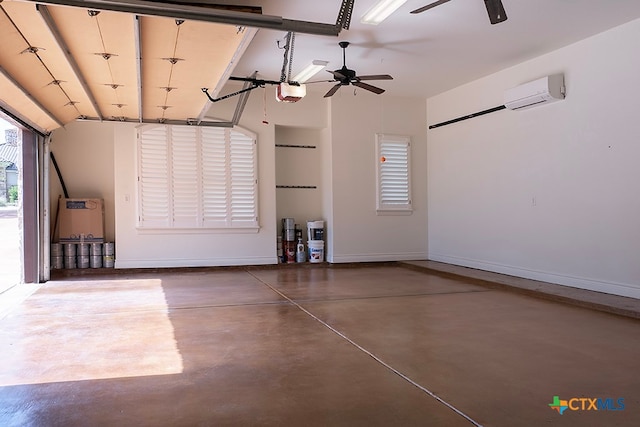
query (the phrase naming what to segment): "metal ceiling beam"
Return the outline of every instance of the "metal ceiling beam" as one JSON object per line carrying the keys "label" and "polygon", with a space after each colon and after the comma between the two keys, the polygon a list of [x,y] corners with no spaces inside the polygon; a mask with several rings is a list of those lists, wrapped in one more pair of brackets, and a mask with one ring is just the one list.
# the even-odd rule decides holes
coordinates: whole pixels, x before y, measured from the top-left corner
{"label": "metal ceiling beam", "polygon": [[355,0],[343,0],[338,16],[336,23],[340,28],[348,30],[350,26],[354,3]]}
{"label": "metal ceiling beam", "polygon": [[46,5],[37,4],[36,9],[39,13],[59,47],[63,53],[75,76],[92,105],[99,118],[103,118],[103,115],[94,96],[77,63],[73,57],[68,46],[64,40],[57,26]]}
{"label": "metal ceiling beam", "polygon": [[[40,128],[34,123],[26,119],[21,115],[17,112],[12,109],[9,105],[0,100],[0,112],[7,116],[7,118],[21,126],[22,126],[39,134],[44,136],[50,133]],[[1,113],[0,117],[2,117]]]}
{"label": "metal ceiling beam", "polygon": [[[238,100],[232,121],[233,125],[237,125],[239,122],[245,107],[248,99],[250,95],[250,91],[248,91],[241,94]],[[243,86],[243,90],[249,87],[251,83],[247,81]],[[255,78],[258,72],[256,71],[249,77]]]}
{"label": "metal ceiling beam", "polygon": [[340,25],[286,19],[282,17],[204,7],[154,1],[136,0],[22,0],[34,3],[78,7],[86,9],[105,10],[130,13],[139,15],[160,16],[180,19],[211,22],[240,26],[245,26],[325,36],[338,36],[342,29]]}
{"label": "metal ceiling beam", "polygon": [[117,118],[109,119],[107,118],[103,119],[99,119],[95,117],[78,118],[77,121],[95,121],[119,123],[133,123],[152,124],[175,125],[197,126],[208,127],[217,127],[232,128],[234,124],[228,121],[205,121],[197,122],[197,120],[171,120],[167,119],[160,121],[156,119],[145,119],[141,120],[131,119],[115,119]]}
{"label": "metal ceiling beam", "polygon": [[[216,86],[211,93],[215,97],[220,93],[239,61],[244,54],[253,39],[257,33],[257,30],[253,28],[243,28],[244,35],[231,60],[228,64],[220,78]],[[198,121],[204,120],[213,102],[207,99],[198,117]]]}
{"label": "metal ceiling beam", "polygon": [[0,65],[0,73],[16,87],[19,91],[39,108],[43,112],[53,120],[58,126],[62,127],[65,125],[59,119],[42,104],[33,96],[16,80]]}
{"label": "metal ceiling beam", "polygon": [[142,66],[141,43],[141,35],[140,20],[139,16],[134,16],[134,37],[136,61],[137,86],[138,106],[138,116],[140,123],[142,123],[143,117],[143,101]]}

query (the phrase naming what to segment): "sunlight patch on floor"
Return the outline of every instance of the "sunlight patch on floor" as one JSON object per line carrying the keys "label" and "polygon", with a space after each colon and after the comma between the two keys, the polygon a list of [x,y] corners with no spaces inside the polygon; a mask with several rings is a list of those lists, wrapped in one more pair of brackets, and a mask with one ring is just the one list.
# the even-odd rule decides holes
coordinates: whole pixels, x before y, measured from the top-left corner
{"label": "sunlight patch on floor", "polygon": [[83,281],[49,282],[0,321],[0,350],[3,360],[0,370],[0,386],[89,380],[175,374],[183,372],[183,362],[175,337],[174,329],[169,317],[169,310],[160,280],[156,279],[135,280]]}

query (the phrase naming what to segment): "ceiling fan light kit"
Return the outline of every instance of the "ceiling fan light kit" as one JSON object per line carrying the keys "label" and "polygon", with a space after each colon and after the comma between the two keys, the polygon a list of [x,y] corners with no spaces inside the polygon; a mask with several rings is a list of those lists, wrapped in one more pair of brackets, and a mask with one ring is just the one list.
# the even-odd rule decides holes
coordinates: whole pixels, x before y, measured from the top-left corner
{"label": "ceiling fan light kit", "polygon": [[307,81],[316,74],[322,70],[328,65],[328,61],[317,60],[313,60],[310,64],[297,74],[292,80],[299,83],[303,83]]}
{"label": "ceiling fan light kit", "polygon": [[404,4],[407,0],[380,0],[373,6],[363,15],[361,19],[361,23],[365,24],[374,25],[378,25]]}

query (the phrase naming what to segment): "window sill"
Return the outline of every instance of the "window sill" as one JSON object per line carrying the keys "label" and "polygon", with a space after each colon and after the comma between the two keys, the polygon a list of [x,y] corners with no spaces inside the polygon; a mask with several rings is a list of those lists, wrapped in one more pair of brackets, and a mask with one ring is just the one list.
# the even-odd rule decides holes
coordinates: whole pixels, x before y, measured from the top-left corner
{"label": "window sill", "polygon": [[412,215],[413,210],[399,210],[381,209],[377,209],[376,211],[376,215],[381,216],[407,216]]}
{"label": "window sill", "polygon": [[141,235],[174,235],[197,234],[257,234],[261,228],[257,226],[255,227],[220,228],[142,228],[140,227],[136,228],[137,233]]}

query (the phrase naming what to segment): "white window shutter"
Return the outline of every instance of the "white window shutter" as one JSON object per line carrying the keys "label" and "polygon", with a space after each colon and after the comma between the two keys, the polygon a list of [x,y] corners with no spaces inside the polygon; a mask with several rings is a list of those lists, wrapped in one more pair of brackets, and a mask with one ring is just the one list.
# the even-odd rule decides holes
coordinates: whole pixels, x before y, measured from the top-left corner
{"label": "white window shutter", "polygon": [[398,211],[411,212],[411,207],[410,157],[410,141],[409,137],[393,135],[376,134],[377,148],[377,210],[382,212],[387,211]]}
{"label": "white window shutter", "polygon": [[256,197],[257,192],[256,165],[256,146],[255,139],[243,134],[239,132],[229,131],[230,153],[229,159],[230,163],[231,183],[230,218],[232,225],[245,225],[257,224]]}
{"label": "white window shutter", "polygon": [[146,126],[139,131],[138,157],[139,177],[138,193],[139,207],[139,228],[173,228],[177,229],[208,228],[257,228],[257,146],[255,136],[238,129],[188,126]]}
{"label": "white window shutter", "polygon": [[228,183],[226,166],[227,160],[227,150],[225,137],[226,131],[224,128],[211,128],[201,128],[201,135],[202,141],[201,145],[202,161],[202,190],[203,212],[203,225],[206,227],[222,227],[226,225],[228,198],[227,191]]}
{"label": "white window shutter", "polygon": [[167,165],[169,161],[169,146],[166,126],[159,126],[142,132],[138,132],[138,168],[139,172],[138,179],[139,195],[138,200],[139,212],[138,225],[144,227],[165,227],[170,226],[170,188],[169,177],[167,173]]}
{"label": "white window shutter", "polygon": [[197,128],[184,126],[171,126],[171,171],[172,185],[171,189],[173,197],[172,210],[173,226],[177,228],[190,228],[198,226],[199,210],[199,199],[200,187],[198,178],[200,166],[199,157],[196,142],[196,134]]}

